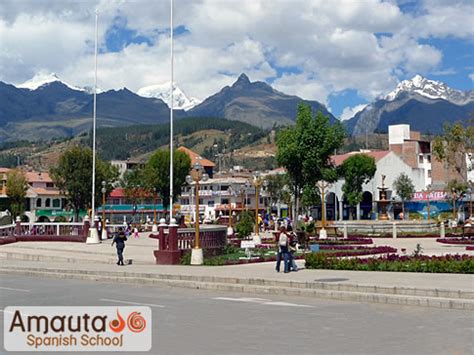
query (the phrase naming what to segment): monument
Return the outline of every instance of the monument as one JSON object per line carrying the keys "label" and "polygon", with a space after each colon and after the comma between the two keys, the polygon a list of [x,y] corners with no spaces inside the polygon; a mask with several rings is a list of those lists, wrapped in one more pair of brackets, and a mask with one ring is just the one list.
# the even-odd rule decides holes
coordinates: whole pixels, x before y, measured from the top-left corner
{"label": "monument", "polygon": [[386,175],[382,175],[382,186],[380,187],[376,187],[380,190],[379,193],[379,199],[378,204],[380,212],[378,220],[387,220],[389,219],[387,213],[387,205],[391,202],[387,200],[387,192],[388,188],[384,186],[384,181],[386,177]]}

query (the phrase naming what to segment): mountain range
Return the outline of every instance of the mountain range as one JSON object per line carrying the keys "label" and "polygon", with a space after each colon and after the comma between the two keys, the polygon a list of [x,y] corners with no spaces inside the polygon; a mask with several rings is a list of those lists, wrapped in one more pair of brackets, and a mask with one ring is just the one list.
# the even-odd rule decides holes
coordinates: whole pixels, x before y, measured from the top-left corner
{"label": "mountain range", "polygon": [[[34,140],[76,135],[91,129],[92,103],[92,89],[88,87],[79,87],[63,82],[54,74],[39,73],[32,79],[17,86],[5,83],[0,81],[0,141],[24,139]],[[443,123],[461,120],[466,122],[474,117],[474,91],[461,91],[452,89],[443,83],[427,79],[417,75],[412,79],[403,81],[391,92],[368,105],[349,120],[343,122],[351,135],[363,135],[375,132],[386,132],[389,124],[408,123],[415,131],[441,133]],[[208,97],[203,102],[189,97],[175,84],[173,86],[174,106],[174,118],[179,119],[187,117],[214,117],[240,121],[264,128],[269,128],[278,125],[289,125],[294,123],[298,103],[303,101],[312,106],[314,112],[320,110],[334,122],[338,121],[320,102],[306,100],[280,92],[263,82],[251,82],[245,74],[241,74],[234,84],[225,87],[215,94]],[[97,124],[101,127],[116,127],[143,124],[153,124],[169,122],[169,82],[140,88],[136,93],[126,89],[104,91],[98,88],[97,103]]]}
{"label": "mountain range", "polygon": [[417,74],[411,79],[400,82],[395,89],[383,97],[368,105],[345,123],[347,129],[350,134],[356,136],[375,132],[386,133],[389,125],[406,123],[410,124],[411,129],[425,133],[440,134],[443,130],[443,123],[448,122],[462,121],[466,123],[474,117],[474,90],[461,91],[450,88],[444,83],[424,78]]}

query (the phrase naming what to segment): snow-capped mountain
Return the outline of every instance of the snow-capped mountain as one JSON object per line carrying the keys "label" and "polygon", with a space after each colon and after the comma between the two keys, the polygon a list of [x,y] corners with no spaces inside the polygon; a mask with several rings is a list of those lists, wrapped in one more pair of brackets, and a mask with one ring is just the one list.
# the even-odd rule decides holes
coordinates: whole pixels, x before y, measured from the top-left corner
{"label": "snow-capped mountain", "polygon": [[50,73],[41,71],[35,74],[33,78],[28,80],[21,84],[15,86],[18,88],[23,88],[28,89],[32,91],[37,89],[47,84],[54,82],[59,82],[65,85],[71,89],[81,91],[86,91],[86,90],[69,84],[59,79],[56,73]]}
{"label": "snow-capped mountain", "polygon": [[[61,83],[69,88],[73,90],[85,92],[89,94],[93,94],[93,86],[88,86],[80,87],[71,85],[68,83],[60,79],[56,73],[51,73],[43,71],[40,71],[32,78],[21,84],[15,86],[19,88],[27,89],[33,91],[38,89],[45,85],[55,82]],[[102,88],[97,87],[97,93],[99,94],[105,92]]]}
{"label": "snow-capped mountain", "polygon": [[400,82],[395,89],[385,96],[385,100],[389,101],[393,101],[404,93],[413,94],[417,94],[433,100],[441,99],[460,105],[462,105],[474,99],[473,92],[469,90],[465,92],[448,87],[445,83],[424,78],[420,75],[416,75],[411,79]]}
{"label": "snow-capped mountain", "polygon": [[378,99],[366,106],[362,111],[358,112],[350,119],[345,122],[348,132],[355,136],[375,132],[386,132],[389,125],[398,124],[410,124],[412,129],[420,132],[441,133],[445,122],[453,123],[458,121],[467,122],[474,117],[474,90],[462,91],[450,88],[445,83],[424,78],[417,74],[411,79],[400,82],[395,89],[385,96]]}
{"label": "snow-capped mountain", "polygon": [[[137,95],[148,98],[157,98],[163,100],[169,107],[170,95],[170,82],[166,82],[168,83],[159,84],[143,87],[137,91]],[[179,110],[180,109],[187,111],[201,103],[201,100],[191,97],[190,99],[174,82],[173,87],[173,109]]]}

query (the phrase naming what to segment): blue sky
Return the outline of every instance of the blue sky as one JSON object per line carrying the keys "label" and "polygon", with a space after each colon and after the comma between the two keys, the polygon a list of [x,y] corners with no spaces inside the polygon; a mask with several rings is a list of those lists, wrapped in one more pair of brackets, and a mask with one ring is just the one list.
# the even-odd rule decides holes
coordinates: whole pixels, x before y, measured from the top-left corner
{"label": "blue sky", "polygon": [[[266,81],[279,91],[322,102],[327,105],[336,117],[353,114],[361,106],[394,89],[398,82],[418,74],[428,78],[443,81],[453,88],[464,90],[473,89],[474,71],[474,2],[470,0],[422,0],[418,1],[344,0],[312,3],[304,0],[203,1],[175,0],[175,82],[188,96],[203,99],[235,81],[240,73],[245,72],[252,81]],[[100,15],[99,87],[106,89],[126,87],[134,91],[149,85],[166,83],[169,79],[169,1],[160,1],[151,7],[148,0],[117,2],[100,0],[23,2],[4,0],[0,5],[0,36],[4,50],[0,54],[0,75],[0,80],[16,84],[26,81],[39,71],[52,71],[72,85],[90,86],[93,75],[91,68],[94,38],[94,9],[98,8]]]}

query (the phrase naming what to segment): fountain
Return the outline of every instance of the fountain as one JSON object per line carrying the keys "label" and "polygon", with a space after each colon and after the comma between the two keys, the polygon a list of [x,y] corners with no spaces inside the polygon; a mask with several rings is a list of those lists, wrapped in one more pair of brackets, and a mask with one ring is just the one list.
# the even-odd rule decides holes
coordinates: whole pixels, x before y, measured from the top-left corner
{"label": "fountain", "polygon": [[379,198],[378,205],[380,209],[379,220],[383,220],[385,221],[389,219],[387,213],[387,205],[391,202],[387,200],[387,192],[388,188],[384,186],[384,181],[386,177],[386,175],[382,175],[382,186],[380,187],[376,187],[380,190],[379,193]]}

